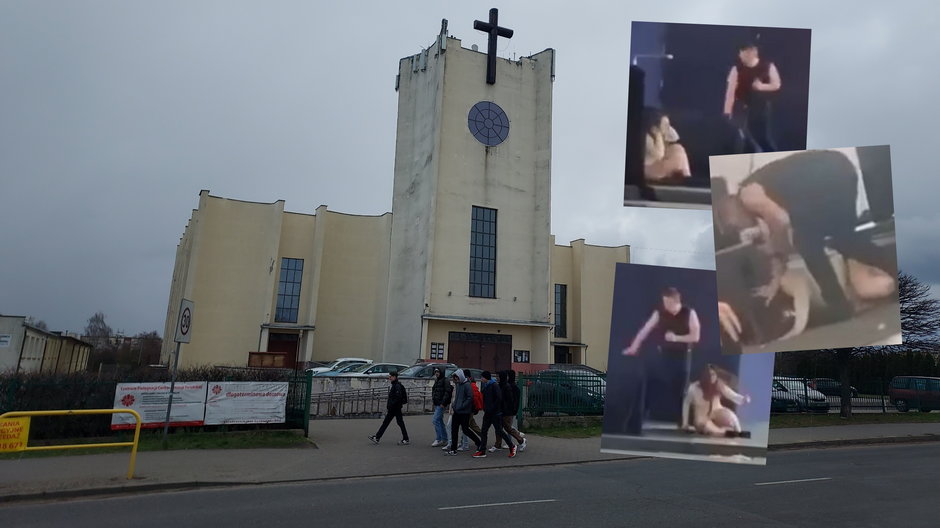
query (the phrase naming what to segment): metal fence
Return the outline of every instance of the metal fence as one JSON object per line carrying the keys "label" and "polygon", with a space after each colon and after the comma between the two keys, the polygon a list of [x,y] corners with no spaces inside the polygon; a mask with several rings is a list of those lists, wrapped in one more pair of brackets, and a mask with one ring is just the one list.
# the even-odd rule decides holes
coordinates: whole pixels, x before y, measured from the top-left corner
{"label": "metal fence", "polygon": [[[775,375],[772,391],[771,413],[809,412],[816,413],[839,413],[841,408],[841,384],[834,380],[825,378],[783,377]],[[896,411],[888,394],[887,381],[880,379],[873,379],[850,386],[852,412],[886,413]]]}
{"label": "metal fence", "polygon": [[522,374],[517,380],[520,390],[520,416],[567,415],[603,415],[607,379],[592,372],[554,369],[534,374]]}
{"label": "metal fence", "polygon": [[[382,415],[386,410],[389,390],[387,386],[364,389],[326,392],[313,394],[308,398],[310,403],[309,415],[316,418],[340,417],[345,418],[361,417],[366,418]],[[433,412],[431,386],[407,388],[408,402],[403,408],[403,414],[421,414]]]}

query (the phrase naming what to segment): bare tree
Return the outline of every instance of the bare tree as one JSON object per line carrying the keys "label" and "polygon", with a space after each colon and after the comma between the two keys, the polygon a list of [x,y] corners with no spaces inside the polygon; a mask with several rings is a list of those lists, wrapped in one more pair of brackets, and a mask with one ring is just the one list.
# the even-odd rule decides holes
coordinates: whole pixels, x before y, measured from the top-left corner
{"label": "bare tree", "polygon": [[84,335],[90,337],[110,337],[112,333],[112,328],[105,323],[105,314],[99,311],[90,317],[84,331]]}
{"label": "bare tree", "polygon": [[852,416],[852,399],[850,379],[853,359],[864,353],[878,352],[883,353],[897,353],[909,351],[922,352],[940,351],[940,300],[931,297],[929,285],[924,284],[912,275],[901,271],[898,278],[898,287],[903,344],[878,347],[860,347],[826,350],[833,353],[838,367],[841,386],[840,401],[840,415],[846,419]]}

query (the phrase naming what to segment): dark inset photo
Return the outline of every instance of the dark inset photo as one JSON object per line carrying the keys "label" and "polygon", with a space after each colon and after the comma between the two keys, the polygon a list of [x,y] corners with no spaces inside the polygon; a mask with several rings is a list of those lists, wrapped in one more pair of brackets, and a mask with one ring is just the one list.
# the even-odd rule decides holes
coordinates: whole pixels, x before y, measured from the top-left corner
{"label": "dark inset photo", "polygon": [[711,166],[719,316],[722,327],[722,342],[725,354],[811,350],[901,344],[901,331],[894,215],[889,146],[865,147],[711,157]]}
{"label": "dark inset photo", "polygon": [[763,465],[766,461],[774,354],[723,356],[720,343],[715,272],[644,265],[618,264],[616,269],[601,452]]}
{"label": "dark inset photo", "polygon": [[631,34],[624,205],[707,209],[711,206],[709,156],[796,150],[806,149],[811,31],[806,29],[633,22]]}

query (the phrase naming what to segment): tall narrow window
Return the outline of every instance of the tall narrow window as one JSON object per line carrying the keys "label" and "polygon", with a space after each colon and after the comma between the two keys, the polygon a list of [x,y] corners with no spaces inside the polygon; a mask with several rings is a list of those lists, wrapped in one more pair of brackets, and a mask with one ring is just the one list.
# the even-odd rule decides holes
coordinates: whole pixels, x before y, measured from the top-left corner
{"label": "tall narrow window", "polygon": [[567,294],[566,289],[566,285],[562,284],[555,284],[555,307],[554,311],[555,315],[555,337],[567,337],[566,327],[567,323],[566,312],[566,298]]}
{"label": "tall narrow window", "polygon": [[303,259],[282,258],[275,316],[275,322],[281,322],[296,323],[298,318],[300,294],[303,268]]}
{"label": "tall narrow window", "polygon": [[495,298],[496,270],[496,227],[497,213],[496,209],[473,206],[471,222],[469,296],[473,297]]}

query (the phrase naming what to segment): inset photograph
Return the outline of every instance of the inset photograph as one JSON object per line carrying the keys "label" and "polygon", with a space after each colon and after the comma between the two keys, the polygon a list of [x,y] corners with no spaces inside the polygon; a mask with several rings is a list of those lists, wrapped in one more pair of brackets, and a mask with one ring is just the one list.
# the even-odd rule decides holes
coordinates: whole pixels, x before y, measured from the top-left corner
{"label": "inset photograph", "polygon": [[712,191],[721,338],[725,354],[811,350],[895,344],[902,343],[898,291],[898,271],[889,146],[871,146],[834,149],[711,157]]}
{"label": "inset photograph", "polygon": [[711,202],[708,156],[806,149],[811,30],[801,29],[639,22],[633,22],[631,36],[624,205],[708,209]]}
{"label": "inset photograph", "polygon": [[611,453],[764,465],[766,461],[774,356],[770,354],[750,355],[723,355],[720,346],[715,272],[633,264],[618,264],[616,270],[601,451]]}

